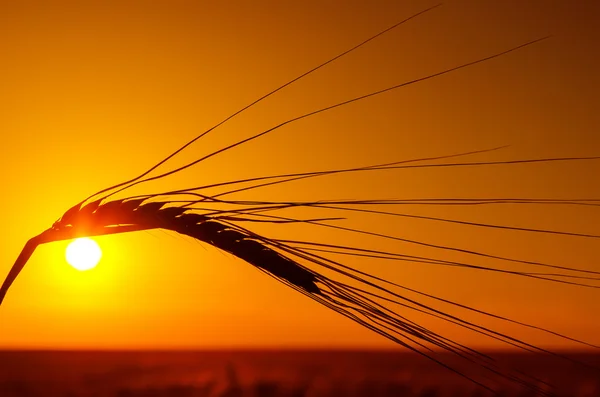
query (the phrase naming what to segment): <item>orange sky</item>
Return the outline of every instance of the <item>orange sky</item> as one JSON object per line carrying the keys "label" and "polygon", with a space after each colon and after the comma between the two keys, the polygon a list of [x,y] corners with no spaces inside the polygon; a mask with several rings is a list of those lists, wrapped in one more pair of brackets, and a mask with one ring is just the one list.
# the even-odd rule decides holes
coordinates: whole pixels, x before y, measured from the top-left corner
{"label": "orange sky", "polygon": [[[95,191],[134,176],[218,121],[265,93],[388,26],[435,3],[416,1],[379,1],[217,2],[2,2],[0,13],[0,111],[2,204],[0,214],[5,226],[0,243],[0,278],[5,276],[27,239],[49,227],[66,209]],[[174,163],[178,165],[299,114],[467,62],[551,33],[552,39],[499,59],[307,119],[199,165],[177,177],[145,187],[146,193],[251,176],[364,165],[463,152],[510,144],[511,148],[471,158],[480,161],[534,157],[600,155],[599,60],[594,51],[600,38],[598,2],[449,0],[441,7],[409,23],[286,89],[201,140]],[[393,347],[392,343],[264,276],[249,265],[205,245],[161,231],[97,238],[105,254],[97,269],[82,274],[66,265],[64,257],[65,242],[39,247],[0,308],[0,348],[277,347]],[[470,169],[438,169],[323,178],[244,194],[239,198],[280,199],[453,197],[501,197],[600,198],[600,161]],[[595,291],[470,271],[397,263],[371,264],[385,276],[416,288],[600,344],[599,299]],[[492,231],[415,220],[357,217],[355,226],[436,243],[599,271],[599,240]],[[413,213],[519,226],[597,233],[600,215],[594,208],[505,206],[489,208],[400,208]],[[256,229],[269,235],[324,239],[350,244],[369,243],[361,237],[276,225]],[[492,322],[485,323],[544,345],[568,347],[558,339]],[[446,325],[416,318],[448,335],[486,348],[497,345]],[[414,255],[426,252],[409,244],[387,243],[387,247]],[[441,252],[439,258],[454,259],[459,257]]]}

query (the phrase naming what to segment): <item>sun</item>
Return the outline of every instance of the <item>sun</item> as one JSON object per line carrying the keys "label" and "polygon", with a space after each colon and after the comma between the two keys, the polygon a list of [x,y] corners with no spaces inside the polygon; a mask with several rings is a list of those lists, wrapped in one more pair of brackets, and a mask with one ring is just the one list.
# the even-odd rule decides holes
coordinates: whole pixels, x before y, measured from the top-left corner
{"label": "sun", "polygon": [[66,259],[69,264],[76,269],[82,271],[90,270],[96,266],[100,260],[102,255],[102,252],[98,244],[93,240],[89,238],[78,238],[71,242],[66,249]]}

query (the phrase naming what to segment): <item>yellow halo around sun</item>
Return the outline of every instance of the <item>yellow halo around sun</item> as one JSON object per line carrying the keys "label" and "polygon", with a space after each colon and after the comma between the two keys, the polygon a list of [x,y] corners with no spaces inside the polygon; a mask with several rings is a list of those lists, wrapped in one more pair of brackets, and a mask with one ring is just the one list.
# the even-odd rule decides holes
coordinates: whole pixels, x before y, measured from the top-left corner
{"label": "yellow halo around sun", "polygon": [[71,242],[66,249],[66,259],[69,264],[76,269],[82,271],[89,270],[95,267],[101,259],[102,252],[98,244],[93,240],[89,238],[78,238]]}

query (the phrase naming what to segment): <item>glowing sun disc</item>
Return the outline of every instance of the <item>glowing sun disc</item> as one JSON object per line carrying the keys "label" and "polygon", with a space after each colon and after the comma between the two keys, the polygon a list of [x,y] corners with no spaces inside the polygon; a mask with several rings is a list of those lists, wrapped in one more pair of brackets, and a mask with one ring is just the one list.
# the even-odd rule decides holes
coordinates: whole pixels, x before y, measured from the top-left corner
{"label": "glowing sun disc", "polygon": [[69,264],[76,269],[82,271],[89,270],[95,267],[101,259],[102,253],[100,248],[96,242],[89,238],[78,238],[73,241],[67,246],[66,253],[66,259]]}

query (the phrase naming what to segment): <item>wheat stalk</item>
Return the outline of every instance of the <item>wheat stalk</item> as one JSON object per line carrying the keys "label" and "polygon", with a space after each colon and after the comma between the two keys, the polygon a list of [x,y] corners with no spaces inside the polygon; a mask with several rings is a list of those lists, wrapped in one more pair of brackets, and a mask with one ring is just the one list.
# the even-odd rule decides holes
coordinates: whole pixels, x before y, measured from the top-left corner
{"label": "wheat stalk", "polygon": [[[408,217],[487,228],[509,229],[522,232],[566,235],[584,238],[600,238],[598,235],[463,221],[449,218],[419,216],[407,213],[380,210],[381,206],[418,205],[564,205],[599,206],[600,200],[590,199],[473,198],[469,199],[448,198],[335,200],[286,202],[225,200],[226,195],[273,185],[329,175],[431,167],[470,167],[507,166],[542,162],[593,161],[600,157],[526,159],[486,162],[460,162],[448,163],[439,161],[496,150],[500,148],[352,168],[257,177],[140,196],[110,200],[111,196],[139,184],[167,177],[212,157],[302,119],[351,103],[481,63],[536,43],[545,38],[532,41],[443,71],[354,98],[298,116],[180,167],[154,176],[150,174],[190,145],[232,118],[287,86],[408,21],[437,7],[433,6],[392,26],[268,93],[201,134],[137,177],[99,191],[72,207],[48,229],[27,242],[0,289],[0,303],[38,245],[51,242],[85,236],[95,236],[155,229],[164,229],[194,238],[233,255],[312,299],[395,342],[429,358],[488,390],[494,392],[491,387],[478,379],[439,360],[432,353],[432,346],[454,353],[468,363],[476,364],[487,371],[488,375],[503,378],[544,395],[551,395],[538,386],[536,380],[524,374],[504,368],[487,355],[420,325],[392,308],[396,305],[405,311],[425,314],[528,351],[560,356],[556,353],[451,314],[402,294],[408,292],[486,316],[544,332],[594,348],[598,346],[530,324],[497,315],[431,295],[354,268],[332,258],[329,254],[395,261],[408,261],[430,265],[462,267],[477,271],[498,272],[510,275],[589,288],[599,288],[600,272],[524,260],[428,243],[370,231],[345,227],[336,224],[337,216],[302,219],[280,215],[285,209],[298,208],[326,210],[336,214],[362,213],[398,217]],[[402,253],[309,241],[276,239],[261,235],[241,226],[243,222],[300,223],[316,227],[329,228],[431,247],[443,251],[452,251],[491,258],[504,263],[532,265],[551,270],[535,273],[428,257],[410,256]],[[199,192],[214,187],[229,188],[219,194],[207,195]]]}

